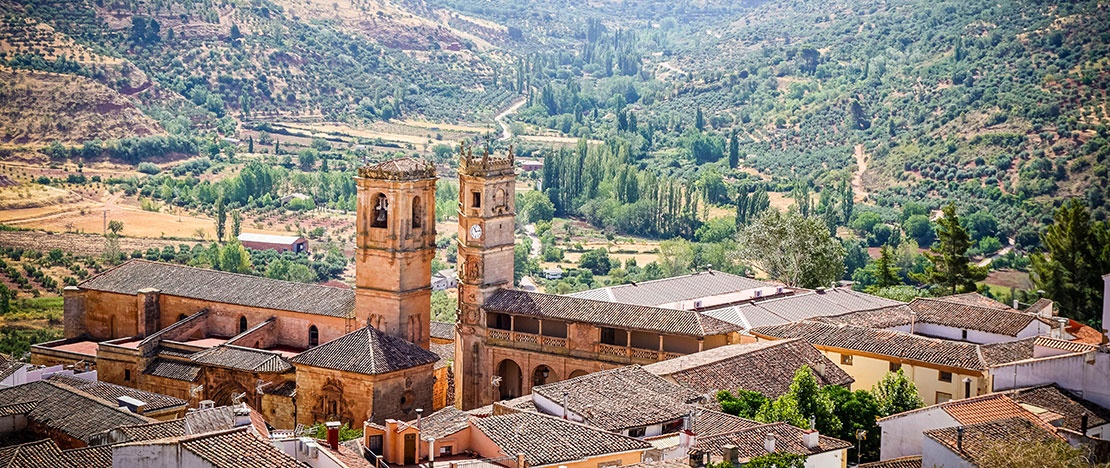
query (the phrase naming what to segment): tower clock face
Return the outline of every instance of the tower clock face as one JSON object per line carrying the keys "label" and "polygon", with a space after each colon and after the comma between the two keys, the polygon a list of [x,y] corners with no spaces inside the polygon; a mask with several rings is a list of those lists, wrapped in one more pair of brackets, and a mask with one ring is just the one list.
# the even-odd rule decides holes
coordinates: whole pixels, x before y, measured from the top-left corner
{"label": "tower clock face", "polygon": [[469,232],[471,237],[476,240],[481,238],[483,233],[482,227],[477,224],[473,224],[470,228]]}

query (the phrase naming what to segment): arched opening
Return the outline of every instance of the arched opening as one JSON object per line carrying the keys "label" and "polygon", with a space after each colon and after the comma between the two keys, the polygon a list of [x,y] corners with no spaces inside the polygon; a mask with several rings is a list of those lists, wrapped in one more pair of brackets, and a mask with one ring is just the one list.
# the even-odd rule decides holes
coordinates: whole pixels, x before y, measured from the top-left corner
{"label": "arched opening", "polygon": [[558,380],[551,368],[545,365],[540,365],[534,369],[532,376],[532,383],[533,387],[547,384]]}
{"label": "arched opening", "polygon": [[574,378],[586,375],[589,373],[581,369],[573,371],[570,375],[569,378]]}
{"label": "arched opening", "polygon": [[373,198],[373,213],[371,219],[371,227],[376,228],[388,228],[388,201],[385,194],[379,193]]}
{"label": "arched opening", "polygon": [[505,359],[498,366],[498,376],[500,380],[498,387],[500,400],[505,400],[515,398],[521,395],[522,379],[522,375],[521,368],[515,362],[510,359]]}
{"label": "arched opening", "polygon": [[177,319],[178,322],[185,320],[187,317],[187,315],[183,313],[181,315],[180,313]]}
{"label": "arched opening", "polygon": [[424,211],[421,199],[418,195],[412,199],[412,227],[415,229],[421,229],[423,224]]}
{"label": "arched opening", "polygon": [[507,195],[505,190],[499,188],[494,195],[494,210],[501,212],[507,210],[508,204]]}
{"label": "arched opening", "polygon": [[315,325],[309,326],[308,335],[308,345],[311,349],[311,347],[315,347],[319,345],[319,333],[318,329]]}
{"label": "arched opening", "polygon": [[239,324],[238,333],[242,333],[246,331],[248,327],[248,323],[246,318],[244,317],[246,316],[241,316],[239,320]]}

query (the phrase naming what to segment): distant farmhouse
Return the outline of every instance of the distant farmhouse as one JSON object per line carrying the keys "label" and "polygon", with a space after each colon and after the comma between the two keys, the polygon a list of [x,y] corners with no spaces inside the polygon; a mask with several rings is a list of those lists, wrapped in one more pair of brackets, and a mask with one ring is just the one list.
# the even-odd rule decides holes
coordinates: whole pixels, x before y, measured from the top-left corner
{"label": "distant farmhouse", "polygon": [[287,236],[253,233],[241,233],[237,238],[243,246],[251,249],[260,250],[273,250],[279,252],[308,253],[308,242],[305,238],[298,236]]}

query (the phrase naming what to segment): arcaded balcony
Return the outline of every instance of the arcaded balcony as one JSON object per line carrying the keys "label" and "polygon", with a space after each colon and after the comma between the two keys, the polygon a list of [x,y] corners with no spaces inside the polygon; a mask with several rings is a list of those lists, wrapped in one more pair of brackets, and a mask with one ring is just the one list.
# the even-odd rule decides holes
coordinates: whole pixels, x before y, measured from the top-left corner
{"label": "arcaded balcony", "polygon": [[[564,355],[574,355],[584,358],[605,360],[622,363],[651,363],[697,352],[703,349],[703,342],[693,337],[666,335],[642,331],[603,327],[581,324],[569,324],[563,321],[496,313],[491,313],[487,315],[488,336],[492,344],[509,344],[513,347]],[[587,342],[568,341],[568,329],[580,329],[584,326],[592,332],[586,334]],[[572,335],[581,337],[580,332]]]}

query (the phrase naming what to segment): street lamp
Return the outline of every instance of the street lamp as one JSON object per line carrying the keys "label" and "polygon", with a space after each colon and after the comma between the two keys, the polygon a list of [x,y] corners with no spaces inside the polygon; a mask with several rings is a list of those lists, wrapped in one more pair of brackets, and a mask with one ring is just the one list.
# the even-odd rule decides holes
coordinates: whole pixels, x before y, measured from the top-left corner
{"label": "street lamp", "polygon": [[855,433],[855,437],[857,438],[857,465],[861,464],[862,441],[866,439],[867,431],[863,429],[857,429]]}

